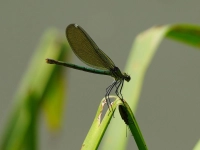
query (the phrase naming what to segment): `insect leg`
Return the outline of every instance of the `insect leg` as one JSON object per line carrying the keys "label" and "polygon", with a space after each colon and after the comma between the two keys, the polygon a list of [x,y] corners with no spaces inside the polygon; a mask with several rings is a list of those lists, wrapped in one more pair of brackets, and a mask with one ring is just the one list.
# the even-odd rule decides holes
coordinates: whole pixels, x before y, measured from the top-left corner
{"label": "insect leg", "polygon": [[[105,97],[107,104],[107,105],[110,111],[109,103],[110,105],[111,103],[109,96],[113,88],[116,84],[118,82],[114,81],[110,86],[106,88],[106,92]],[[110,108],[112,109],[112,107]],[[114,110],[112,110],[112,111],[113,111]]]}

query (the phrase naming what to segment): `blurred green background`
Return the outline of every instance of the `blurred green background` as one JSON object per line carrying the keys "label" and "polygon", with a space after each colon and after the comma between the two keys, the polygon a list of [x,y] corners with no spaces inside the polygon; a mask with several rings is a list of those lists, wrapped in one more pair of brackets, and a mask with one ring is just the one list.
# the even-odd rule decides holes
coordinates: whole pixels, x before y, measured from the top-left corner
{"label": "blurred green background", "polygon": [[[185,1],[187,0],[180,0],[124,1],[126,2],[104,1],[95,2],[89,1],[26,1],[0,2],[0,58],[0,66],[1,70],[0,77],[0,135],[1,135],[9,117],[9,114],[12,109],[12,100],[29,62],[34,51],[37,46],[44,31],[50,27],[57,27],[65,37],[65,29],[68,24],[72,23],[76,23],[82,26],[94,40],[97,44],[115,63],[119,68],[123,69],[135,36],[141,32],[155,25],[159,25],[173,23],[185,23],[200,24],[200,2],[197,0]],[[200,110],[199,94],[200,84],[200,54],[199,50],[180,43],[168,40],[164,40],[154,58],[146,74],[140,99],[136,115],[137,120],[148,147],[150,149],[158,150],[163,148],[180,150],[185,149],[192,149],[200,137],[200,122],[199,118]],[[105,88],[112,82],[112,78],[82,72],[71,69],[68,73],[69,76],[68,81],[69,88],[67,97],[68,101],[65,105],[65,113],[62,128],[58,133],[49,134],[43,114],[40,115],[39,134],[39,148],[43,150],[81,149],[80,148],[90,127],[96,112],[98,106],[105,93]],[[74,54],[71,62],[76,64],[83,65]],[[131,138],[128,149],[136,148],[135,143]],[[124,135],[118,135],[126,139],[126,128],[124,124]]]}

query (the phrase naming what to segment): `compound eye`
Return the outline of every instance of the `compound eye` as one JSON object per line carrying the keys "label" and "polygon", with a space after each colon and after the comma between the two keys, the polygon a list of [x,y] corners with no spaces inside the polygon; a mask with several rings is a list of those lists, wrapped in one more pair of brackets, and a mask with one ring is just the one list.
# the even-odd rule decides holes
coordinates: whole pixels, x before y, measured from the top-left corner
{"label": "compound eye", "polygon": [[123,74],[125,75],[125,79],[128,83],[130,81],[131,77],[125,73]]}

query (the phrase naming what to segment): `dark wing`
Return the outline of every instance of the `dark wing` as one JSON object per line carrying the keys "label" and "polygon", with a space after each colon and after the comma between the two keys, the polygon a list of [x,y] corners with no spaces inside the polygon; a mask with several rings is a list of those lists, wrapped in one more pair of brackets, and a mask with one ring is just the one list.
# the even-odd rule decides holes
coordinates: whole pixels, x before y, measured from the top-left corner
{"label": "dark wing", "polygon": [[100,50],[96,44],[91,38],[84,30],[84,29],[79,26],[76,24],[70,24],[66,29],[66,35],[69,43],[72,49],[78,58],[83,62],[89,66],[91,66],[91,67],[103,70],[109,70],[115,66],[112,60],[101,50]]}

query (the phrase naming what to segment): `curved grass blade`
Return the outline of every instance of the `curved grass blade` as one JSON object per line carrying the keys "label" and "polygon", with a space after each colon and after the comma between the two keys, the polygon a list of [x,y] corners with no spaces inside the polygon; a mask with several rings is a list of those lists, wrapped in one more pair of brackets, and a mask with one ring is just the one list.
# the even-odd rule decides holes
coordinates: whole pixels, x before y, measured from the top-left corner
{"label": "curved grass blade", "polygon": [[[95,117],[91,127],[82,145],[82,146],[81,150],[96,149],[98,148],[101,141],[109,124],[115,110],[117,106],[117,103],[119,103],[119,101],[115,100],[112,105],[113,111],[107,111],[105,115],[102,120],[102,114],[103,108],[106,103],[106,99],[104,98],[101,102],[99,106]],[[110,98],[116,98],[118,97],[114,97],[110,96]]]}
{"label": "curved grass blade", "polygon": [[[153,27],[142,33],[138,35],[133,44],[129,57],[125,71],[129,73],[131,75],[132,79],[129,84],[126,85],[123,89],[123,94],[126,98],[126,100],[130,100],[128,102],[132,109],[133,113],[135,113],[137,106],[142,86],[143,79],[145,75],[146,70],[148,67],[153,57],[153,56],[157,49],[163,38],[168,38],[177,40],[193,46],[199,48],[200,42],[200,26],[181,24],[177,24],[173,25],[169,25],[157,26]],[[116,131],[120,134],[123,134],[124,132],[123,128],[123,124],[120,125],[121,120],[116,116],[116,119],[114,120],[115,124],[111,124],[107,134],[106,135],[103,140],[102,146],[102,150],[106,147],[105,149],[126,149],[128,138],[124,138],[124,139],[117,137],[119,136],[114,136]],[[107,142],[110,139],[111,135],[114,139],[113,140],[114,142],[109,144],[109,148]],[[118,124],[118,126],[115,125]]]}
{"label": "curved grass blade", "polygon": [[138,124],[135,118],[133,113],[132,113],[131,109],[127,103],[128,102],[125,102],[120,105],[119,105],[118,109],[119,107],[119,112],[126,125],[128,126],[134,138],[137,145],[138,149],[142,150],[146,150],[148,149],[145,142],[141,132]]}
{"label": "curved grass blade", "polygon": [[[56,80],[52,80],[53,76],[57,76],[58,80],[62,80],[58,83],[63,83],[56,86],[59,90],[54,90],[54,93],[58,93],[50,96],[55,96],[60,95],[60,97],[51,97],[55,102],[60,103],[56,106],[63,106],[62,102],[64,91],[63,85],[64,83],[63,78],[60,72],[61,70],[54,72],[58,67],[52,66],[47,67],[44,62],[44,58],[48,56],[58,59],[65,59],[62,57],[66,55],[68,47],[66,43],[60,37],[57,31],[53,30],[49,30],[42,39],[42,41],[38,49],[35,53],[24,76],[19,88],[15,96],[13,107],[14,107],[7,126],[6,125],[5,133],[1,141],[0,149],[5,150],[12,150],[27,149],[32,150],[37,149],[37,124],[39,111],[41,110],[41,105],[46,99],[47,94],[50,90],[51,85]],[[61,112],[61,107],[54,107],[55,109],[59,109],[59,111],[54,111],[56,118],[54,121],[54,127],[59,125],[61,120],[62,110]]]}
{"label": "curved grass blade", "polygon": [[[108,111],[107,112],[101,121],[102,110],[103,112],[103,106],[106,104],[105,99],[103,99],[100,104],[96,115],[94,119],[93,123],[89,131],[83,144],[81,149],[84,150],[92,149],[96,149],[98,148],[100,143],[111,120],[114,112],[117,106],[122,107],[123,111],[125,108],[125,112],[129,121],[127,122],[134,137],[137,144],[139,148],[143,150],[147,150],[146,145],[143,138],[138,125],[130,108],[126,102],[123,105],[123,103],[120,99],[116,99],[112,104],[113,110],[112,112]],[[116,130],[116,135],[117,133],[119,137],[119,135]]]}
{"label": "curved grass blade", "polygon": [[200,139],[196,144],[193,150],[200,150]]}

